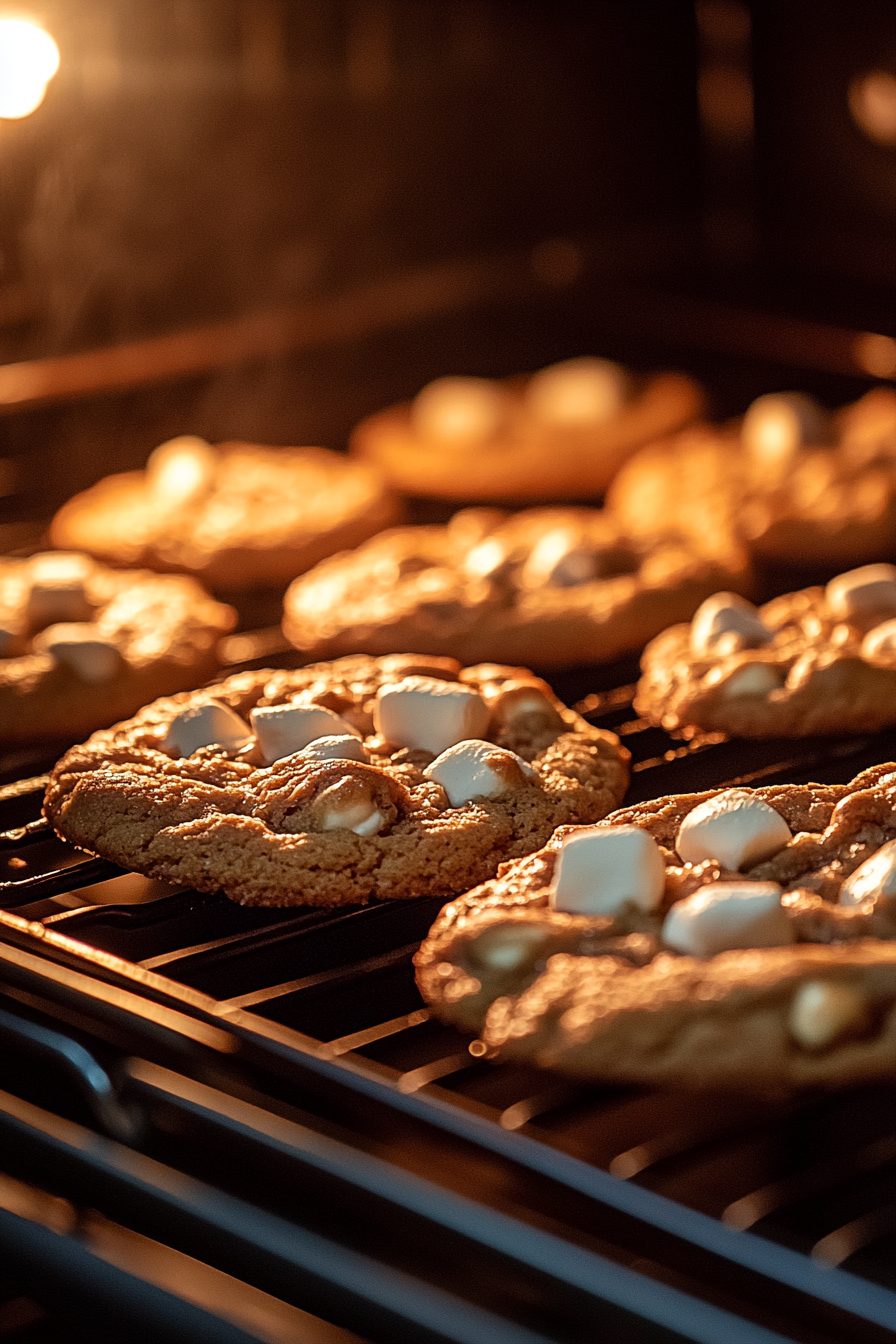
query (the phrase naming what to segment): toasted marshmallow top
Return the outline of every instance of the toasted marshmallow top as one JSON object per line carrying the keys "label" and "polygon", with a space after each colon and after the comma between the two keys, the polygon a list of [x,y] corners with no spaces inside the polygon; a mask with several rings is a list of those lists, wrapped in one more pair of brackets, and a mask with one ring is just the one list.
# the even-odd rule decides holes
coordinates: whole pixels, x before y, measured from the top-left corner
{"label": "toasted marshmallow top", "polygon": [[252,739],[246,722],[228,706],[217,701],[212,700],[202,705],[189,708],[183,711],[172,720],[162,746],[162,750],[179,757],[187,757],[204,746],[219,745],[229,749],[238,749],[248,744]]}
{"label": "toasted marshmallow top", "polygon": [[769,663],[757,661],[750,661],[736,668],[721,681],[721,691],[724,698],[729,700],[746,696],[766,696],[781,687],[784,682],[784,674],[783,670]]}
{"label": "toasted marshmallow top", "polygon": [[698,864],[707,859],[716,859],[728,870],[738,870],[752,867],[775,854],[791,840],[792,834],[784,819],[770,806],[746,790],[733,789],[722,792],[698,805],[683,820],[676,838],[676,850],[685,863]]}
{"label": "toasted marshmallow top", "polygon": [[506,392],[498,383],[487,379],[471,377],[443,377],[432,382],[422,389],[412,404],[411,415],[414,432],[421,438],[438,441],[448,446],[462,446],[491,439],[501,430],[508,415],[509,403]]}
{"label": "toasted marshmallow top", "polygon": [[373,716],[376,729],[386,740],[399,746],[428,750],[437,756],[454,744],[469,739],[478,739],[483,736],[489,719],[488,708],[479,693],[466,685],[420,676],[410,676],[394,684],[380,687],[374,706]]}
{"label": "toasted marshmallow top", "polygon": [[269,764],[304,749],[317,738],[348,735],[359,738],[359,731],[346,720],[329,709],[314,705],[284,704],[253,709],[250,713],[250,720],[265,762]]}
{"label": "toasted marshmallow top", "polygon": [[865,634],[861,647],[861,654],[864,659],[881,659],[889,662],[896,659],[896,617],[880,623]]}
{"label": "toasted marshmallow top", "polygon": [[33,645],[35,652],[49,653],[59,663],[71,668],[82,680],[92,683],[101,683],[112,679],[122,666],[122,654],[117,645],[102,634],[97,626],[89,623],[62,623],[50,626],[35,638]]}
{"label": "toasted marshmallow top", "polygon": [[837,576],[828,583],[825,590],[825,596],[828,608],[833,616],[845,620],[860,618],[872,613],[879,613],[883,616],[896,616],[896,566],[884,562],[860,567]]}
{"label": "toasted marshmallow top", "polygon": [[667,945],[686,955],[708,957],[721,951],[787,945],[794,939],[792,926],[781,904],[782,889],[777,883],[743,881],[711,884],[700,889],[672,906],[664,922],[661,937]]}
{"label": "toasted marshmallow top", "polygon": [[825,412],[813,398],[798,392],[767,394],[756,399],[747,410],[742,425],[742,441],[760,465],[774,470],[787,467],[801,446],[824,443],[827,429]]}
{"label": "toasted marshmallow top", "polygon": [[78,552],[45,552],[31,556],[28,563],[29,577],[29,593],[27,603],[28,622],[33,627],[42,628],[52,624],[88,621],[93,612],[85,594],[85,585],[94,568],[92,559]]}
{"label": "toasted marshmallow top", "polygon": [[175,504],[183,503],[206,490],[212,481],[217,467],[217,453],[206,441],[196,436],[186,435],[164,442],[151,453],[146,466],[147,481],[153,494],[160,500]]}
{"label": "toasted marshmallow top", "polygon": [[591,915],[614,914],[628,903],[648,911],[658,908],[663,896],[666,872],[663,857],[653,839],[642,828],[632,825],[584,828],[573,833],[564,840],[558,856],[550,897],[550,908],[570,913]]}
{"label": "toasted marshmallow top", "polygon": [[598,358],[582,357],[555,364],[540,371],[530,379],[526,389],[526,402],[532,413],[545,424],[566,427],[596,425],[612,419],[627,399],[630,380],[625,370],[618,364]]}
{"label": "toasted marshmallow top", "polygon": [[823,1049],[843,1037],[861,1029],[869,1018],[869,1005],[867,999],[853,986],[833,981],[808,981],[799,986],[794,997],[788,1019],[788,1028],[797,1043],[808,1049]]}
{"label": "toasted marshmallow top", "polygon": [[858,867],[841,885],[839,899],[841,904],[852,906],[860,905],[866,900],[883,898],[888,901],[896,901],[896,839],[885,844]]}
{"label": "toasted marshmallow top", "polygon": [[368,754],[359,737],[345,734],[322,736],[314,740],[301,750],[301,757],[308,761],[350,760],[366,763],[369,759]]}
{"label": "toasted marshmallow top", "polygon": [[[697,610],[691,622],[690,641],[691,651],[699,655],[711,655],[717,652],[730,653],[738,649],[759,647],[769,643],[774,636],[761,620],[756,607],[738,595],[730,592],[719,592],[706,599]],[[734,635],[737,639],[727,642],[732,646],[719,649],[719,643],[726,635]]]}
{"label": "toasted marshmallow top", "polygon": [[423,772],[425,776],[442,785],[452,806],[457,807],[478,797],[494,798],[521,787],[529,780],[538,780],[537,772],[515,753],[483,740],[464,740],[450,747],[436,758]]}
{"label": "toasted marshmallow top", "polygon": [[565,527],[553,528],[543,535],[534,546],[523,568],[520,579],[522,586],[533,588],[547,584],[558,587],[570,587],[593,579],[597,575],[598,563],[595,553],[579,544],[579,534],[577,529]]}

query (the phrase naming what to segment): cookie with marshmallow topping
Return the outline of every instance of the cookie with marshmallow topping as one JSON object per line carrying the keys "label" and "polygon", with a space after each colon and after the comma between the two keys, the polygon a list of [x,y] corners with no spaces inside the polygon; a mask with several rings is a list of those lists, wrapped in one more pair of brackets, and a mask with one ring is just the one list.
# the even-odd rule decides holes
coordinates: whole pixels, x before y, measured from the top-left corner
{"label": "cookie with marshmallow topping", "polygon": [[556,699],[548,685],[525,669],[489,663],[466,667],[450,658],[398,655],[377,659],[358,655],[294,670],[243,673],[192,693],[153,702],[131,719],[69,751],[52,772],[45,810],[59,833],[84,848],[147,875],[258,905],[341,905],[388,897],[449,896],[493,875],[500,863],[540,848],[559,824],[585,824],[604,816],[620,801],[626,785],[628,753],[613,735],[593,727]]}
{"label": "cookie with marshmallow topping", "polygon": [[896,565],[876,562],[836,576],[824,588],[813,587],[779,597],[757,609],[733,593],[716,593],[702,604],[689,625],[675,624],[651,641],[642,655],[642,673],[634,704],[639,713],[671,730],[694,728],[747,737],[798,736],[872,731],[896,723]]}
{"label": "cookie with marshmallow topping", "polygon": [[438,1018],[479,1035],[476,1054],[547,1067],[592,1080],[700,1088],[730,1086],[746,1090],[843,1085],[896,1074],[896,764],[869,769],[847,785],[775,786],[663,798],[618,811],[594,826],[560,829],[542,850],[504,866],[499,875],[446,905],[415,958],[420,989]]}
{"label": "cookie with marshmallow topping", "polygon": [[195,580],[179,576],[161,576],[145,571],[110,570],[79,551],[39,553],[28,558],[0,557],[0,744],[81,736],[133,713],[150,698],[189,688],[215,674],[219,668],[218,641],[236,622],[232,608],[213,601]]}
{"label": "cookie with marshmallow topping", "polygon": [[803,393],[771,393],[756,399],[740,423],[722,426],[697,426],[640,450],[621,469],[607,493],[607,503],[632,535],[711,532],[745,544],[754,559],[780,564],[846,567],[893,556],[896,533],[896,390],[881,385],[832,415]]}

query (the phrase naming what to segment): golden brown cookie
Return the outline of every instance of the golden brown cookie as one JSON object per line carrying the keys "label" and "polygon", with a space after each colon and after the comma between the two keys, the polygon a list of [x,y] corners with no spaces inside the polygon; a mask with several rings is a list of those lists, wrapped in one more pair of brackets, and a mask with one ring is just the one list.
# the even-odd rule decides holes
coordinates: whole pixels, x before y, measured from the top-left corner
{"label": "golden brown cookie", "polygon": [[146,571],[110,570],[82,553],[49,552],[22,559],[0,556],[0,743],[62,737],[77,738],[135,712],[148,698],[193,687],[219,670],[218,642],[235,624],[234,609],[212,600],[195,580],[182,576],[162,576]]}
{"label": "golden brown cookie", "polygon": [[896,766],[890,763],[865,772],[846,786],[779,786],[668,797],[618,811],[594,827],[562,829],[539,852],[503,865],[496,877],[445,906],[416,957],[418,985],[436,1016],[481,1036],[476,1053],[539,1064],[582,1078],[668,1086],[768,1089],[843,1085],[896,1074]]}
{"label": "golden brown cookie", "polygon": [[52,522],[51,539],[58,548],[78,548],[117,565],[145,565],[155,570],[192,572],[213,588],[239,590],[257,585],[285,583],[335,550],[354,545],[401,519],[400,505],[384,487],[379,471],[322,448],[273,448],[237,442],[213,446],[188,435],[161,445],[150,457],[145,471],[112,475],[64,504]]}
{"label": "golden brown cookie", "polygon": [[703,394],[696,382],[682,374],[668,373],[638,379],[610,361],[582,357],[554,365],[528,377],[500,381],[478,378],[441,378],[425,387],[414,402],[391,407],[363,420],[351,434],[350,452],[380,466],[392,486],[406,493],[457,500],[516,502],[555,498],[586,499],[602,494],[620,465],[640,446],[681,427],[702,413]]}
{"label": "golden brown cookie", "polygon": [[607,504],[631,533],[653,535],[669,527],[717,533],[742,539],[755,557],[801,565],[851,565],[896,555],[896,391],[880,386],[831,417],[803,394],[773,394],[755,401],[740,424],[728,427],[694,426],[674,438],[643,448],[622,468],[608,492]]}
{"label": "golden brown cookie", "polygon": [[541,508],[508,515],[488,509],[461,510],[447,526],[410,527],[388,531],[352,552],[332,557],[291,584],[284,601],[284,631],[292,643],[310,657],[356,651],[379,654],[402,649],[454,655],[468,662],[490,659],[547,667],[607,661],[638,649],[676,614],[689,616],[703,598],[720,584],[749,592],[750,577],[744,550],[700,539],[631,540],[605,511],[582,508]]}
{"label": "golden brown cookie", "polygon": [[700,607],[689,624],[676,624],[655,638],[645,649],[635,702],[636,712],[672,730],[689,726],[745,737],[791,736],[872,731],[896,722],[896,565],[868,565],[836,577],[825,588],[813,587],[779,597],[757,609],[732,593],[715,594]]}
{"label": "golden brown cookie", "polygon": [[524,669],[491,665],[463,668],[454,660],[401,656],[374,660],[362,655],[294,670],[239,674],[215,686],[151,704],[133,719],[94,736],[62,758],[50,778],[45,811],[59,833],[81,847],[147,875],[210,892],[221,890],[239,903],[265,905],[343,905],[386,897],[449,896],[493,874],[501,860],[536,850],[559,824],[598,819],[618,803],[626,787],[628,754],[614,735],[592,727],[556,699],[549,687]]}

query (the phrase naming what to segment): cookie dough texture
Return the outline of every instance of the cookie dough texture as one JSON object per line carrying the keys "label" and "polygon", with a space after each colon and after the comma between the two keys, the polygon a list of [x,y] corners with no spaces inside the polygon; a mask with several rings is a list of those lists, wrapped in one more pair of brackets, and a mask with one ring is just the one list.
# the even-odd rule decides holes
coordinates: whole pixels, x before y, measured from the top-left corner
{"label": "cookie dough texture", "polygon": [[203,446],[208,464],[188,489],[169,491],[148,472],[129,472],[107,477],[63,505],[52,522],[51,536],[54,546],[81,549],[115,565],[144,565],[155,570],[190,572],[215,589],[238,590],[266,584],[284,584],[334,551],[356,544],[400,520],[401,508],[375,468],[322,448],[274,448],[239,442],[222,443],[217,448]]}
{"label": "cookie dough texture", "polygon": [[0,622],[18,632],[5,650],[13,656],[0,656],[0,744],[58,738],[78,738],[132,713],[154,696],[171,694],[205,681],[219,671],[218,642],[233,627],[236,617],[232,607],[216,602],[190,577],[111,569],[83,558],[88,572],[83,584],[84,610],[78,616],[119,651],[116,670],[101,680],[87,680],[71,665],[33,647],[42,625],[28,621],[29,561],[0,556]]}
{"label": "cookie dough texture", "polygon": [[764,462],[756,462],[741,442],[740,427],[695,426],[670,439],[644,447],[624,465],[608,491],[607,503],[633,535],[652,535],[670,525],[740,540],[755,558],[798,565],[856,565],[893,556],[896,551],[896,392],[880,386],[833,416],[833,445],[799,448],[789,469],[778,477]]}
{"label": "cookie dough texture", "polygon": [[497,432],[485,441],[475,437],[460,445],[423,437],[415,428],[412,403],[402,403],[369,416],[354,429],[350,441],[351,454],[379,465],[393,487],[410,494],[460,501],[523,502],[553,499],[588,499],[601,495],[620,466],[640,446],[676,430],[701,414],[705,401],[699,385],[681,373],[662,373],[639,381],[632,396],[608,419],[595,424],[543,424],[526,403],[527,378],[513,378],[494,384],[506,399],[506,414]]}
{"label": "cookie dough texture", "polygon": [[[540,848],[559,824],[597,820],[618,804],[626,787],[628,754],[613,735],[590,726],[523,669],[485,665],[463,669],[457,661],[357,656],[295,670],[244,673],[192,694],[156,701],[133,718],[69,751],[53,771],[46,794],[46,813],[60,834],[83,848],[144,874],[211,892],[222,890],[238,903],[258,905],[346,905],[386,897],[449,896],[491,876],[502,861]],[[538,777],[499,797],[449,807],[442,788],[423,775],[431,753],[396,748],[375,736],[371,710],[379,686],[416,674],[463,682],[478,691],[493,709],[487,736],[532,763]],[[214,698],[247,719],[252,707],[292,702],[297,696],[338,712],[363,734],[371,763],[302,760],[292,755],[265,769],[224,748],[207,747],[184,759],[173,759],[159,748],[175,713]],[[380,834],[361,836],[348,829],[321,830],[320,796],[334,790],[371,793],[389,823]],[[538,685],[557,713],[504,721],[501,695],[521,683]]]}
{"label": "cookie dough texture", "polygon": [[[813,587],[778,597],[758,609],[758,615],[774,636],[769,644],[724,655],[695,653],[690,646],[691,625],[675,624],[648,643],[641,660],[642,673],[634,703],[638,713],[670,730],[690,727],[742,737],[802,736],[874,731],[896,722],[896,651],[885,646],[871,654],[861,651],[867,625],[838,619],[830,610],[822,587]],[[745,670],[764,679],[750,692],[751,680],[744,681]]]}
{"label": "cookie dough texture", "polygon": [[[437,1017],[478,1034],[492,1058],[530,1062],[581,1078],[650,1085],[781,1090],[846,1085],[896,1074],[896,914],[867,906],[850,907],[834,904],[842,881],[896,833],[896,768],[891,764],[869,770],[847,785],[772,786],[754,792],[782,815],[795,835],[785,848],[745,876],[780,883],[796,940],[788,946],[725,952],[706,958],[675,955],[659,942],[663,915],[672,903],[707,883],[736,878],[712,859],[694,868],[682,864],[673,848],[682,818],[714,793],[664,798],[618,811],[598,825],[637,824],[659,844],[668,868],[663,909],[652,916],[629,908],[616,916],[575,916],[552,911],[547,902],[562,830],[538,853],[503,865],[496,877],[445,906],[416,957],[418,984]],[[794,1040],[787,1025],[797,991],[810,981],[854,990],[869,1006],[860,1027],[823,1049],[807,1049]]]}
{"label": "cookie dough texture", "polygon": [[390,529],[357,549],[326,560],[291,585],[284,600],[284,632],[306,656],[329,656],[356,651],[379,654],[408,649],[421,653],[454,655],[469,663],[487,659],[550,667],[607,661],[639,649],[672,619],[690,617],[702,600],[720,587],[749,592],[750,576],[744,549],[709,537],[632,538],[606,511],[582,508],[540,508],[509,515],[489,509],[462,510],[446,525]]}

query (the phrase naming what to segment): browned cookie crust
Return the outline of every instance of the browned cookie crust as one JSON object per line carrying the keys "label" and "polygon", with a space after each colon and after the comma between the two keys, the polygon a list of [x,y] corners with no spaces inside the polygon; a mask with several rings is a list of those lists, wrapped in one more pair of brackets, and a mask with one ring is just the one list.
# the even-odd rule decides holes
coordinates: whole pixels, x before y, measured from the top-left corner
{"label": "browned cookie crust", "polygon": [[[265,905],[343,905],[384,897],[401,898],[453,894],[493,874],[501,860],[530,852],[543,844],[558,824],[597,820],[618,803],[626,787],[628,754],[613,735],[590,726],[524,669],[486,665],[462,669],[458,662],[405,657],[374,659],[361,655],[290,671],[263,671],[237,675],[213,687],[150,704],[135,718],[69,751],[52,772],[45,810],[59,833],[83,848],[147,875],[213,892],[221,890],[239,903]],[[433,754],[394,747],[373,733],[372,706],[379,688],[419,674],[477,689],[492,710],[487,739],[516,752],[533,766],[537,776],[502,795],[450,807],[443,789],[422,774]],[[291,703],[297,698],[338,712],[363,734],[370,764],[339,759],[315,763],[293,754],[266,768],[253,764],[254,754],[207,746],[187,758],[174,758],[160,749],[174,714],[214,699],[246,718],[253,707]],[[373,796],[389,823],[380,834],[360,835],[347,828],[322,830],[320,800],[325,791]],[[545,700],[544,712],[514,714],[514,690],[521,685],[538,688]]]}
{"label": "browned cookie crust", "polygon": [[[896,722],[896,650],[862,654],[867,623],[843,621],[830,613],[824,588],[814,587],[777,597],[757,610],[762,621],[774,634],[771,642],[761,647],[741,649],[726,655],[694,653],[690,645],[691,625],[678,623],[649,642],[641,660],[642,674],[634,702],[637,713],[671,730],[688,726],[743,737],[799,736],[872,731]],[[747,669],[768,672],[768,684],[745,692],[743,678]]]}
{"label": "browned cookie crust", "polygon": [[64,504],[52,522],[51,537],[55,546],[81,549],[117,565],[145,565],[155,570],[192,572],[213,588],[239,590],[262,584],[282,584],[342,547],[353,546],[401,519],[401,508],[376,469],[322,448],[274,448],[236,442],[211,447],[191,439],[184,450],[195,466],[191,490],[175,477],[173,486],[182,490],[180,499],[165,490],[162,476],[154,483],[152,472],[129,472],[108,477]]}
{"label": "browned cookie crust", "polygon": [[608,420],[592,425],[543,425],[527,408],[525,397],[528,380],[514,377],[494,386],[501,389],[508,405],[503,425],[487,440],[473,439],[462,447],[422,437],[415,428],[410,402],[390,407],[363,420],[351,433],[350,452],[379,465],[394,488],[412,494],[437,496],[445,499],[514,502],[545,500],[553,498],[586,499],[601,495],[620,466],[637,448],[688,423],[703,412],[704,398],[699,385],[683,374],[665,373],[641,380],[633,396]]}
{"label": "browned cookie crust", "polygon": [[[785,889],[783,903],[796,934],[793,945],[723,952],[707,957],[678,955],[661,944],[663,912],[701,886],[743,875],[728,873],[713,859],[694,867],[681,862],[673,847],[683,817],[715,792],[665,798],[617,811],[597,827],[631,824],[644,828],[660,846],[668,870],[663,908],[654,915],[628,908],[616,916],[569,915],[548,909],[550,887],[564,832],[557,832],[542,851],[502,866],[497,877],[445,906],[416,957],[420,990],[439,1018],[481,1034],[482,1050],[499,1059],[525,1060],[584,1078],[691,1087],[786,1088],[811,1085],[837,1086],[896,1073],[896,916],[892,905],[835,905],[841,882],[896,833],[896,768],[891,763],[865,772],[847,785],[772,786],[753,791],[787,821],[795,837],[783,850],[745,875],[750,880],[779,882]],[[824,1048],[810,1049],[795,1040],[787,1026],[796,991],[810,980],[854,990],[868,1005],[862,1023]]]}
{"label": "browned cookie crust", "polygon": [[461,510],[447,526],[407,527],[386,532],[352,552],[333,557],[293,583],[285,596],[283,629],[292,643],[311,657],[361,650],[375,655],[406,648],[421,653],[454,655],[468,662],[495,659],[545,667],[607,661],[640,648],[673,618],[690,616],[702,600],[722,584],[739,592],[749,591],[750,579],[744,550],[699,539],[632,540],[605,511],[581,508],[542,508],[509,515],[486,509]]}
{"label": "browned cookie crust", "polygon": [[[111,570],[78,554],[72,558],[83,573],[59,605],[60,598],[33,600],[34,561],[0,556],[0,743],[82,736],[134,712],[151,697],[188,689],[219,671],[218,642],[235,624],[234,609],[212,600],[197,582],[184,576],[162,576],[146,571]],[[41,646],[64,626],[73,637],[80,633],[70,622],[78,622],[85,640],[99,639],[108,649],[98,675],[84,675],[76,666]]]}
{"label": "browned cookie crust", "polygon": [[896,392],[881,386],[834,416],[835,445],[801,449],[785,478],[776,480],[763,463],[755,466],[741,441],[739,427],[696,426],[669,440],[644,447],[623,466],[607,493],[607,505],[630,533],[654,536],[669,527],[740,539],[755,557],[798,564],[856,565],[896,554]]}

